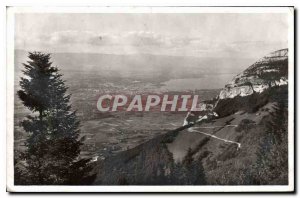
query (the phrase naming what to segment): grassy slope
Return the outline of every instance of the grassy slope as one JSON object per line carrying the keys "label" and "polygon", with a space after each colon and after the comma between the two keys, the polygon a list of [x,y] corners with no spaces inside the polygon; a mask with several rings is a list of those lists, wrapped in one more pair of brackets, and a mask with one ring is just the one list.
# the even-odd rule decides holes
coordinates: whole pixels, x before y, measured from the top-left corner
{"label": "grassy slope", "polygon": [[[234,113],[206,123],[201,123],[196,127],[209,127],[231,125],[239,125],[240,129],[242,119],[247,119],[254,122],[239,130],[234,127],[207,128],[201,129],[201,132],[209,133],[221,138],[241,143],[241,148],[238,149],[236,144],[227,143],[223,141],[198,133],[189,132],[188,130],[191,126],[181,127],[175,130],[170,131],[132,149],[122,152],[103,161],[98,162],[96,170],[98,174],[95,185],[103,184],[112,185],[120,184],[145,185],[167,185],[169,180],[160,180],[159,176],[162,174],[168,178],[175,174],[175,165],[181,163],[187,152],[188,148],[191,148],[193,152],[193,158],[202,162],[206,177],[207,183],[211,185],[216,184],[230,185],[231,184],[244,184],[247,172],[247,168],[256,161],[256,151],[266,129],[265,120],[269,119],[273,104],[278,98],[283,99],[288,95],[285,95],[287,87],[276,87],[265,94],[259,96],[263,98],[268,96],[267,100],[257,100],[264,102],[256,104],[246,112],[245,110],[235,110]],[[243,105],[247,106],[247,103],[235,102],[232,104],[244,104],[238,108],[243,109]],[[230,103],[225,103],[226,109]],[[254,113],[253,108],[257,110]]]}
{"label": "grassy slope", "polygon": [[[190,147],[195,150],[194,158],[198,158],[200,157],[203,164],[206,176],[209,184],[239,184],[237,176],[239,171],[243,172],[245,168],[256,161],[256,150],[258,146],[265,129],[263,119],[269,115],[268,111],[262,111],[266,108],[264,107],[256,113],[246,113],[242,111],[238,112],[237,113],[217,120],[213,123],[209,123],[201,124],[200,127],[226,126],[226,124],[235,125],[239,125],[243,119],[248,119],[256,122],[250,126],[248,130],[237,131],[235,127],[230,127],[206,129],[197,129],[200,131],[215,135],[216,136],[225,139],[242,143],[240,148],[235,144],[229,143],[210,137],[206,143],[199,148],[198,146],[204,138],[208,137],[202,134],[185,131],[180,132],[178,136],[173,143],[169,144],[168,146],[174,156],[177,156],[177,160],[182,160],[182,156],[178,155],[178,152],[184,153]],[[272,104],[270,103],[265,106],[271,108]]]}

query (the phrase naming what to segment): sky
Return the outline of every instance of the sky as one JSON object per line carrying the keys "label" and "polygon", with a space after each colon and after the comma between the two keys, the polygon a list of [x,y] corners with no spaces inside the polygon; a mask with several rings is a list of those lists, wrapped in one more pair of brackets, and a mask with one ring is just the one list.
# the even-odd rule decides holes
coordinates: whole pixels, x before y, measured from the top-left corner
{"label": "sky", "polygon": [[88,14],[84,13],[72,14],[43,13],[45,14],[19,13],[15,15],[15,49],[43,51],[54,53],[61,52],[93,53],[110,54],[147,54],[177,56],[214,57],[220,57],[259,58],[271,52],[288,46],[288,29],[287,14],[271,13],[249,13],[226,14],[218,13],[206,13],[148,14],[128,14],[100,13]]}

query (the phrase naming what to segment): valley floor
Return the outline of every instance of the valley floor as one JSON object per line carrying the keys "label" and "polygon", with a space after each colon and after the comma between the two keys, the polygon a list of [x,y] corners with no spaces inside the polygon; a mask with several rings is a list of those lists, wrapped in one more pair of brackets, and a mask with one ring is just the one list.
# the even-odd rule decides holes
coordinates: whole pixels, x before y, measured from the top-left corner
{"label": "valley floor", "polygon": [[[98,177],[94,184],[104,184],[111,185],[118,184],[122,181],[127,184],[138,185],[163,185],[184,184],[205,185],[203,184],[216,185],[236,185],[247,184],[248,172],[257,160],[257,153],[261,142],[266,130],[265,121],[274,110],[273,107],[276,103],[269,103],[254,113],[249,113],[242,111],[237,112],[229,116],[190,126],[184,126],[161,135],[138,146],[123,152],[106,160],[99,162],[97,167]],[[187,175],[192,174],[188,171],[193,171],[195,175],[200,174],[202,168],[206,178],[204,183],[197,180],[186,179]],[[188,154],[196,164],[186,165]]]}

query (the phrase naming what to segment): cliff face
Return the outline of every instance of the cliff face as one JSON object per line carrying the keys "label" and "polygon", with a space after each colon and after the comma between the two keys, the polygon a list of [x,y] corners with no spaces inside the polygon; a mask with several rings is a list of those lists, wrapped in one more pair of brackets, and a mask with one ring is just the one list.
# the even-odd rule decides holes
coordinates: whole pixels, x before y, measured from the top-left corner
{"label": "cliff face", "polygon": [[[208,118],[203,116],[213,117],[224,116],[224,109],[234,109],[230,103],[235,103],[238,107],[234,108],[236,109],[240,108],[247,103],[249,103],[248,106],[253,106],[254,110],[258,105],[259,107],[259,102],[253,100],[259,98],[263,104],[264,96],[254,96],[254,94],[261,93],[268,90],[273,87],[287,85],[288,83],[288,49],[282,49],[280,50],[276,51],[269,54],[256,62],[244,71],[232,79],[218,95],[215,100],[211,101],[207,101],[197,104],[198,108],[200,107],[200,111],[192,111],[188,113],[184,120],[183,126],[184,125],[197,122],[203,119],[207,119]],[[238,101],[231,101],[228,106],[226,100],[230,99],[236,100]],[[231,111],[225,111],[226,116]],[[236,97],[241,97],[239,99]],[[249,100],[250,102],[246,102]]]}
{"label": "cliff face", "polygon": [[252,94],[255,92],[260,93],[269,88],[275,86],[279,86],[289,84],[287,79],[288,75],[288,49],[284,49],[273,52],[259,60],[243,72],[235,77],[234,77],[232,81],[225,86],[225,87],[220,93],[218,97],[220,99],[233,98],[237,96],[247,96]]}

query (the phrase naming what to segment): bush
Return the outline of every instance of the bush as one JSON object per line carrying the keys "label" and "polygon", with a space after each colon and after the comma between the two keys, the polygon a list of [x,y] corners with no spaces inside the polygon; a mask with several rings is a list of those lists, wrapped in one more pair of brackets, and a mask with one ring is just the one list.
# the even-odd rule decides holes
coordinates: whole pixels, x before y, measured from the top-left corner
{"label": "bush", "polygon": [[227,147],[221,154],[217,156],[217,160],[220,161],[226,161],[228,160],[236,157],[238,153],[237,146],[236,144],[229,144],[231,145],[227,145]]}
{"label": "bush", "polygon": [[243,131],[247,131],[254,127],[255,123],[254,121],[247,119],[243,119],[235,129],[235,131],[239,132]]}

